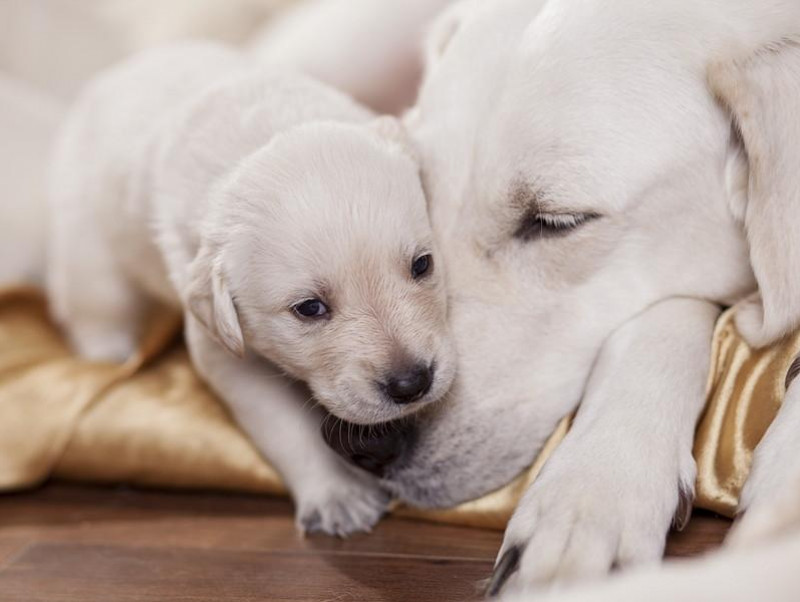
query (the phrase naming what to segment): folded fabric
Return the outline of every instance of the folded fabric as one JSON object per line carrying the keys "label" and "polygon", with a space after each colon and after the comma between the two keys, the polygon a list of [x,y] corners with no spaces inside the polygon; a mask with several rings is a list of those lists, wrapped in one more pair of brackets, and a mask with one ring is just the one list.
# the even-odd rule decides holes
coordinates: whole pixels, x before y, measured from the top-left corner
{"label": "folded fabric", "polygon": [[[153,316],[139,353],[123,365],[88,363],[72,354],[57,328],[49,321],[45,299],[37,290],[19,288],[0,291],[0,492],[33,487],[51,477],[93,482],[204,489],[222,489],[277,494],[286,493],[279,476],[234,424],[226,409],[195,375],[180,337],[180,317],[165,311]],[[735,513],[739,494],[750,467],[752,452],[781,405],[788,370],[800,351],[800,332],[765,350],[752,350],[739,336],[732,321],[734,309],[722,315],[715,331],[706,409],[698,427],[695,448],[698,470],[695,505],[730,517]],[[437,521],[503,529],[518,500],[567,431],[569,418],[565,418],[531,467],[510,484],[493,493],[451,509],[434,511],[397,507],[394,512]]]}

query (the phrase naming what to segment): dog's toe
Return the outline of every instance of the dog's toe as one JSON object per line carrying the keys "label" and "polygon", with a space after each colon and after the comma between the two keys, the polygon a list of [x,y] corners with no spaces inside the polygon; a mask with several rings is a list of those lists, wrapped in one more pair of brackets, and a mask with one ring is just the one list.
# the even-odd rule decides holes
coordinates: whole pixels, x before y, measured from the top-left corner
{"label": "dog's toe", "polygon": [[372,483],[355,485],[351,482],[342,484],[334,484],[326,490],[317,490],[314,495],[305,498],[298,496],[297,505],[297,520],[298,528],[303,534],[321,533],[342,537],[361,532],[369,532],[387,510],[390,498],[387,493]]}
{"label": "dog's toe", "polygon": [[658,499],[648,500],[638,493],[620,499],[617,491],[623,487],[603,487],[601,483],[586,488],[586,481],[569,478],[539,482],[531,488],[521,502],[507,528],[504,544],[487,592],[491,596],[515,590],[542,590],[552,585],[599,578],[608,573],[612,567],[651,561],[660,558],[671,517],[671,505]]}
{"label": "dog's toe", "polygon": [[298,515],[297,521],[299,530],[304,534],[309,534],[321,531],[323,527],[322,518],[320,511],[314,508],[302,515]]}
{"label": "dog's toe", "polygon": [[547,512],[543,516],[544,521],[532,533],[520,560],[519,581],[526,586],[535,587],[554,582],[584,579],[601,576],[609,571],[614,561],[617,543],[616,533],[607,525],[595,521],[588,517],[572,516],[560,521],[558,517],[552,517],[552,522],[547,522]]}

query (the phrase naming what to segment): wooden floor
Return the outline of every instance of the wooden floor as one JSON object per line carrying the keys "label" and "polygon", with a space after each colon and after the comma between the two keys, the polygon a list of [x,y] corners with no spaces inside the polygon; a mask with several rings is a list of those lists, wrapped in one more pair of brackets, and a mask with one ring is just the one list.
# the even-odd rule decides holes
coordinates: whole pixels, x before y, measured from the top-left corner
{"label": "wooden floor", "polygon": [[[0,601],[5,602],[67,601],[74,602],[151,600],[160,602],[233,601],[361,601],[378,602],[447,601],[480,599],[479,582],[488,576],[502,535],[498,532],[445,526],[400,519],[386,519],[369,535],[342,540],[320,536],[303,539],[295,534],[290,503],[284,500],[235,495],[146,492],[120,488],[109,489],[50,484],[36,492],[0,496]],[[695,516],[685,532],[671,536],[668,552],[672,555],[692,555],[719,544],[729,522],[703,514]]]}

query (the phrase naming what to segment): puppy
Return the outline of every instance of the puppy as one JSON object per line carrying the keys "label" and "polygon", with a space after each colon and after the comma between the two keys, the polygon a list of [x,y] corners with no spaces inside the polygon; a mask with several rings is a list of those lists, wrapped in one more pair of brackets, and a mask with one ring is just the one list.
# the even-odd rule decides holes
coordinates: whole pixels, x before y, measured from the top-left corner
{"label": "puppy", "polygon": [[343,94],[295,74],[263,74],[238,53],[222,46],[192,43],[159,49],[133,58],[103,74],[91,84],[70,113],[56,145],[51,181],[52,227],[47,281],[54,314],[78,352],[92,360],[122,361],[134,353],[143,320],[154,300],[184,310],[187,345],[197,370],[228,405],[241,426],[282,475],[297,503],[300,529],[341,535],[370,528],[382,514],[388,499],[369,475],[342,462],[321,440],[319,411],[309,407],[310,395],[332,414],[363,425],[407,416],[437,399],[448,389],[454,374],[453,349],[447,332],[445,284],[438,268],[417,165],[396,121],[377,118]]}

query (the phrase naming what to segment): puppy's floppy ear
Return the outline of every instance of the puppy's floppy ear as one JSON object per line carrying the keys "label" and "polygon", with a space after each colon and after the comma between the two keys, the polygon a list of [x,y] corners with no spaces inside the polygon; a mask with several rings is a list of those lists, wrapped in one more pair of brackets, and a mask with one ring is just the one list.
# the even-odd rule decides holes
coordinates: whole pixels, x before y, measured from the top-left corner
{"label": "puppy's floppy ear", "polygon": [[368,126],[385,140],[416,162],[420,159],[402,123],[396,118],[389,116],[376,117]]}
{"label": "puppy's floppy ear", "polygon": [[710,67],[709,80],[712,90],[730,111],[743,141],[749,167],[747,202],[744,218],[752,265],[760,293],[745,304],[737,316],[737,326],[744,337],[755,346],[763,346],[780,338],[800,325],[800,232],[797,227],[800,216],[800,42],[785,41],[765,48],[744,59],[719,63]]}
{"label": "puppy's floppy ear", "polygon": [[237,356],[243,357],[245,349],[243,337],[235,305],[224,278],[222,257],[219,250],[212,249],[211,245],[204,244],[189,268],[189,279],[185,301],[189,310],[215,340]]}

